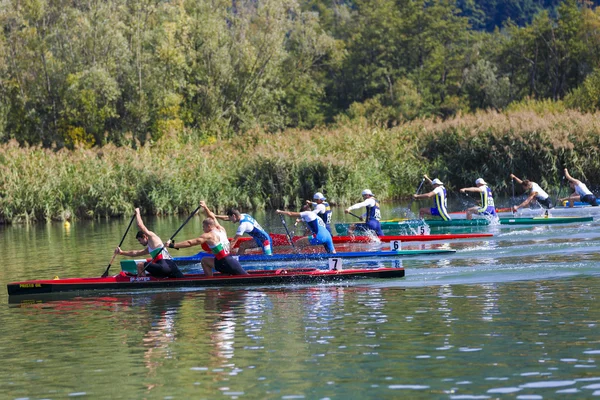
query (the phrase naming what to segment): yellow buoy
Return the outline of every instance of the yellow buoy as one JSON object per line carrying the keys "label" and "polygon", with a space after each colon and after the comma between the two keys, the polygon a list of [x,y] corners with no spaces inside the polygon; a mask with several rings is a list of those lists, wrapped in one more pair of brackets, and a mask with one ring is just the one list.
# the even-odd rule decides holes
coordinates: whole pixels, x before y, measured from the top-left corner
{"label": "yellow buoy", "polygon": [[69,221],[65,221],[64,223],[64,227],[66,228],[70,228],[70,224]]}

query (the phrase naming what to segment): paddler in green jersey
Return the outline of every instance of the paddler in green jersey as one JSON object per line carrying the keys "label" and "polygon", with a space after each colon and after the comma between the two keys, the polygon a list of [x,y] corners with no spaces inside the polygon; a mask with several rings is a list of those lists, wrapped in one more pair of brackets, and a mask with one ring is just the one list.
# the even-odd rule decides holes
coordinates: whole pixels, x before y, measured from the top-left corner
{"label": "paddler in green jersey", "polygon": [[137,223],[139,230],[135,237],[141,245],[146,248],[139,250],[122,251],[119,246],[115,250],[115,254],[119,255],[123,255],[131,257],[137,257],[149,254],[151,258],[137,264],[138,277],[145,276],[147,272],[154,277],[169,278],[176,278],[183,277],[183,275],[164,246],[160,237],[146,227],[143,222],[140,213],[140,209],[136,207],[135,211]]}

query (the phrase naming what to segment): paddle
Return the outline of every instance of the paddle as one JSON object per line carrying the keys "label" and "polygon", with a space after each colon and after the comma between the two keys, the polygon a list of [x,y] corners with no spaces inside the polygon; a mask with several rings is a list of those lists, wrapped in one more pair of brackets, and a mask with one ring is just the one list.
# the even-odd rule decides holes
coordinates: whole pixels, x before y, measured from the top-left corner
{"label": "paddle", "polygon": [[347,213],[349,214],[360,220],[362,220],[362,217],[359,216],[351,212]]}
{"label": "paddle", "polygon": [[[425,181],[425,178],[422,178],[422,179],[419,186],[418,187],[415,193],[416,194],[418,195]],[[407,212],[411,210],[412,209],[412,205],[414,201],[414,197],[411,196],[411,200],[407,209]]]}
{"label": "paddle", "polygon": [[295,246],[293,242],[292,237],[288,229],[287,224],[283,215],[281,214],[279,214],[283,226],[284,226],[289,242],[294,250],[295,248]]}
{"label": "paddle", "polygon": [[[134,213],[124,234],[118,246],[119,247],[121,247],[125,239],[132,224],[136,217],[135,213]],[[117,254],[113,252],[113,255],[105,271],[102,275],[101,277],[104,278],[108,276],[109,270],[111,267],[111,265],[114,260]]]}
{"label": "paddle", "polygon": [[[184,222],[175,232],[169,239],[168,241],[172,243],[174,238],[189,221],[200,209],[203,206],[198,206],[190,215]],[[145,272],[147,266],[152,263],[154,263],[155,259],[159,256],[166,247],[164,243],[160,250],[156,254],[148,264],[147,262],[145,268],[144,266],[144,270]]]}
{"label": "paddle", "polygon": [[513,216],[515,216],[514,206],[515,204],[515,190],[514,179],[511,178],[512,190],[512,195],[511,208]]}
{"label": "paddle", "polygon": [[558,204],[564,183],[565,179],[565,177],[563,176],[560,183],[558,191],[556,196],[555,205],[558,206]]}

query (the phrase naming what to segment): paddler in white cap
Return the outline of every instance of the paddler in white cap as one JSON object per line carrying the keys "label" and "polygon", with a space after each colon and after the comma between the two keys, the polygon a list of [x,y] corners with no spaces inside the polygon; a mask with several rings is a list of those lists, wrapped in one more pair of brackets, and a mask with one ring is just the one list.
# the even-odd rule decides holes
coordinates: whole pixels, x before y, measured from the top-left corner
{"label": "paddler in white cap", "polygon": [[434,206],[430,208],[420,208],[419,215],[422,219],[424,215],[428,215],[440,217],[442,220],[447,221],[451,220],[447,210],[447,192],[442,181],[436,178],[432,180],[426,175],[424,175],[424,179],[431,185],[433,186],[433,190],[427,193],[421,194],[414,194],[413,197],[416,200],[430,198],[434,197]]}
{"label": "paddler in white cap", "polygon": [[314,193],[313,200],[315,201],[306,200],[306,203],[311,205],[313,207],[313,211],[320,217],[325,224],[327,230],[331,233],[331,216],[332,212],[329,203],[325,201],[326,199],[324,195],[320,192]]}
{"label": "paddler in white cap", "polygon": [[466,210],[466,219],[470,220],[474,214],[479,215],[497,217],[493,196],[491,190],[486,183],[483,178],[477,178],[475,182],[476,187],[471,187],[459,189],[461,193],[470,192],[475,192],[480,194],[481,198],[481,205],[472,207]]}
{"label": "paddler in white cap", "polygon": [[366,208],[366,212],[358,218],[365,221],[365,223],[354,224],[349,227],[348,232],[351,235],[358,231],[364,232],[369,231],[374,231],[379,236],[383,236],[383,232],[380,223],[381,215],[379,203],[369,188],[362,191],[363,202],[357,203],[351,206],[345,210],[345,213],[350,214],[352,210],[364,207]]}

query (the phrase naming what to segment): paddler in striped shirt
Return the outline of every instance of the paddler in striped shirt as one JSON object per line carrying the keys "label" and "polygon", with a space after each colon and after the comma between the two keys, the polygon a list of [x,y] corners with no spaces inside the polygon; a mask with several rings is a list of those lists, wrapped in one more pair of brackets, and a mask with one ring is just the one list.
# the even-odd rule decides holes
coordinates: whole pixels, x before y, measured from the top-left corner
{"label": "paddler in striped shirt", "polygon": [[307,237],[302,238],[296,241],[295,245],[301,248],[304,247],[318,245],[323,245],[327,253],[336,253],[333,243],[331,233],[327,230],[324,222],[315,212],[311,211],[311,206],[307,204],[302,207],[300,212],[296,212],[276,210],[276,213],[298,218],[305,222],[306,225],[311,234]]}
{"label": "paddler in striped shirt", "polygon": [[580,201],[591,205],[592,206],[598,206],[597,199],[595,195],[590,191],[584,183],[576,179],[571,176],[565,167],[564,172],[565,176],[569,182],[570,186],[574,191],[570,196],[559,200],[562,202],[563,201],[569,200],[569,207],[574,207],[575,201]]}
{"label": "paddler in striped shirt", "polygon": [[475,180],[476,187],[471,187],[459,189],[461,193],[470,192],[475,192],[480,194],[481,198],[481,205],[469,208],[466,212],[466,219],[470,220],[476,214],[484,216],[489,216],[497,218],[493,196],[491,190],[486,183],[483,178],[479,178]]}
{"label": "paddler in striped shirt", "polygon": [[525,192],[530,194],[528,196],[521,204],[513,206],[513,212],[515,212],[520,208],[524,207],[531,203],[535,199],[541,206],[547,210],[553,208],[553,205],[550,197],[537,183],[527,180],[528,179],[522,180],[520,179],[513,174],[509,176],[524,188]]}
{"label": "paddler in striped shirt", "polygon": [[146,272],[155,277],[164,278],[178,278],[183,277],[183,275],[164,246],[160,237],[146,227],[143,222],[140,213],[140,208],[135,208],[136,222],[140,230],[136,233],[136,238],[141,245],[146,247],[141,250],[122,251],[119,246],[115,250],[115,254],[119,255],[123,255],[131,257],[137,257],[148,254],[152,257],[145,262],[141,262],[137,264],[138,277],[146,276]]}
{"label": "paddler in striped shirt", "polygon": [[421,219],[425,215],[437,216],[446,221],[452,220],[447,211],[447,192],[443,185],[443,182],[436,178],[432,181],[427,175],[424,175],[424,179],[428,181],[428,183],[432,185],[434,189],[428,193],[412,195],[415,200],[434,197],[434,206],[430,208],[420,208],[419,215]]}

